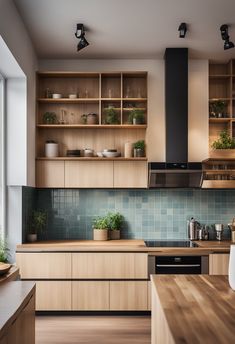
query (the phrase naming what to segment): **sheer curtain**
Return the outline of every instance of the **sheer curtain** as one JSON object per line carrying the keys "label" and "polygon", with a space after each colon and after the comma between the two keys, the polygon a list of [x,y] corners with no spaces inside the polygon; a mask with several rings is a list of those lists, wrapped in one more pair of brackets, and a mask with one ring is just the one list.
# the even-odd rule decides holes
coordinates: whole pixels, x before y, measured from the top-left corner
{"label": "sheer curtain", "polygon": [[6,228],[5,227],[5,190],[6,186],[5,181],[5,123],[4,119],[5,97],[5,81],[1,74],[0,75],[0,237],[4,237],[5,232]]}

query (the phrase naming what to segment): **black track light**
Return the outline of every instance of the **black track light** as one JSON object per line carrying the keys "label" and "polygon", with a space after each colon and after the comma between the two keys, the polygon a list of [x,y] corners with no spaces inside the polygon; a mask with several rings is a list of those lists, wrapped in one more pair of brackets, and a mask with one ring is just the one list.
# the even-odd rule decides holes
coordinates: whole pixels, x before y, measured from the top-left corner
{"label": "black track light", "polygon": [[80,38],[80,40],[77,46],[77,51],[79,51],[84,48],[88,46],[89,44],[89,43],[85,38],[85,29],[83,24],[77,24],[77,28],[75,34],[75,35],[79,40]]}
{"label": "black track light", "polygon": [[228,33],[228,25],[226,24],[222,24],[220,28],[222,40],[224,40],[224,50],[228,50],[229,49],[234,48],[234,43],[229,40],[230,37]]}
{"label": "black track light", "polygon": [[187,26],[186,23],[181,23],[178,29],[179,33],[179,37],[181,38],[185,38],[187,30]]}

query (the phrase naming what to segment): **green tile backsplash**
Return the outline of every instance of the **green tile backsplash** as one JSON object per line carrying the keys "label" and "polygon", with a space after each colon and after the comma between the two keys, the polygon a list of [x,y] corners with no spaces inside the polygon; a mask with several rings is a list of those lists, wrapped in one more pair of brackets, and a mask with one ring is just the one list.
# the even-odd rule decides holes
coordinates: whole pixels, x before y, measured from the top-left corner
{"label": "green tile backsplash", "polygon": [[[65,239],[92,239],[92,219],[96,216],[105,214],[109,211],[118,211],[124,215],[125,219],[125,223],[122,233],[122,238],[166,239],[183,239],[187,238],[186,221],[193,215],[200,223],[210,225],[217,223],[222,223],[225,225],[230,222],[235,215],[235,191],[229,190],[172,190],[168,189],[160,190],[108,190],[86,189],[34,189],[33,193],[31,188],[23,188],[23,202],[29,202],[29,204],[24,204],[23,209],[23,228],[28,227],[28,222],[27,218],[32,204],[39,209],[44,209],[48,211],[48,222],[46,234],[41,238],[42,240]],[[210,238],[212,239],[214,235],[213,230],[210,230]],[[230,235],[227,229],[225,236]],[[30,198],[34,201],[30,203]]]}

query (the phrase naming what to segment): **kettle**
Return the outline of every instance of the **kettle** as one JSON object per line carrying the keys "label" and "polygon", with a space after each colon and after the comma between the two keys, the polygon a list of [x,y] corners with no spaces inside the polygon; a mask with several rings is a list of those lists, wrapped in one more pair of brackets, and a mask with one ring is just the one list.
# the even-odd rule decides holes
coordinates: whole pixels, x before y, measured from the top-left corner
{"label": "kettle", "polygon": [[193,217],[189,220],[191,221],[187,221],[188,232],[188,236],[190,240],[198,240],[198,228],[200,225],[199,221],[198,223]]}

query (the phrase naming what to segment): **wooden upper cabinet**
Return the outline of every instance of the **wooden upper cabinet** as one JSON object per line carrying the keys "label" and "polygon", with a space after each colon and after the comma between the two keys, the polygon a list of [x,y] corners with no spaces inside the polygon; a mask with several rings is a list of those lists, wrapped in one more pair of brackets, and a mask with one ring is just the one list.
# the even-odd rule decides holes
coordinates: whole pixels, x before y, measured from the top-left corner
{"label": "wooden upper cabinet", "polygon": [[36,186],[39,187],[47,188],[58,187],[64,187],[64,161],[52,161],[54,160],[48,161],[38,160],[36,163]]}
{"label": "wooden upper cabinet", "polygon": [[113,188],[113,161],[87,161],[89,162],[84,161],[78,162],[80,161],[65,161],[65,187],[94,188]]}
{"label": "wooden upper cabinet", "polygon": [[134,161],[136,162],[128,161],[114,161],[114,188],[147,188],[148,186],[148,182],[147,163],[144,161]]}
{"label": "wooden upper cabinet", "polygon": [[228,275],[229,259],[230,255],[228,254],[210,254],[209,257],[209,274],[212,275]]}
{"label": "wooden upper cabinet", "polygon": [[16,263],[20,270],[20,275],[22,279],[71,279],[71,253],[43,253],[16,253]]}
{"label": "wooden upper cabinet", "polygon": [[148,275],[147,266],[148,268],[147,258],[147,254],[143,253],[118,253],[115,252],[111,253],[72,253],[72,278],[87,279],[146,279]]}

